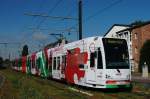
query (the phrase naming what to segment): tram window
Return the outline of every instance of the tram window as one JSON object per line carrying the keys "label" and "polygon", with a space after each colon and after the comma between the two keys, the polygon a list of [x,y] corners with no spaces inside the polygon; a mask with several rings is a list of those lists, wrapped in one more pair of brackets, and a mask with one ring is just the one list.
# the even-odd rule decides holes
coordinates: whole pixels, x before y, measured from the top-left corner
{"label": "tram window", "polygon": [[32,60],[32,68],[35,68],[35,62],[36,61]]}
{"label": "tram window", "polygon": [[56,70],[56,57],[54,57],[53,62],[53,70]]}
{"label": "tram window", "polygon": [[84,69],[84,64],[79,64],[79,68]]}
{"label": "tram window", "polygon": [[48,61],[47,58],[45,64],[46,62],[46,69],[48,69]]}
{"label": "tram window", "polygon": [[39,63],[38,67],[39,69],[42,64],[42,60],[41,62],[42,58],[40,56],[38,60],[39,62]]}
{"label": "tram window", "polygon": [[40,65],[40,58],[36,59],[36,67],[38,68]]}
{"label": "tram window", "polygon": [[52,66],[52,56],[50,54],[48,61],[48,64],[49,70]]}
{"label": "tram window", "polygon": [[65,68],[66,66],[66,56],[64,56],[66,55],[62,56],[62,63]]}
{"label": "tram window", "polygon": [[37,60],[36,58],[36,66],[39,70],[40,68],[41,64],[41,60],[40,56]]}
{"label": "tram window", "polygon": [[46,58],[45,63],[46,67],[45,65],[46,69],[48,69],[48,58]]}
{"label": "tram window", "polygon": [[98,54],[97,67],[98,69],[102,69],[103,68],[102,59],[102,55],[99,47],[98,49]]}
{"label": "tram window", "polygon": [[91,53],[90,56],[90,67],[95,67],[95,53]]}
{"label": "tram window", "polygon": [[60,68],[60,57],[57,57],[57,70],[61,69]]}

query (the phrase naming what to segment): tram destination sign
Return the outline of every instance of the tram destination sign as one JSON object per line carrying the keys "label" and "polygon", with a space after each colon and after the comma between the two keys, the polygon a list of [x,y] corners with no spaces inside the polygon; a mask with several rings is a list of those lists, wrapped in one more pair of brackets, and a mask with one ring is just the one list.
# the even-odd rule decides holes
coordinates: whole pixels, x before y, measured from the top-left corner
{"label": "tram destination sign", "polygon": [[124,42],[124,40],[120,39],[105,39],[105,43],[112,44],[123,44]]}

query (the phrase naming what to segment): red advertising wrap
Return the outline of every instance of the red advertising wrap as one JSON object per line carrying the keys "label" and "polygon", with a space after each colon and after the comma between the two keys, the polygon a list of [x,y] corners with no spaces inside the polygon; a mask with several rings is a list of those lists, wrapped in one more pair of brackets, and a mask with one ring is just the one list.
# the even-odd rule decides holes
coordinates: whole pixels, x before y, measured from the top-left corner
{"label": "red advertising wrap", "polygon": [[27,62],[26,58],[27,60],[26,56],[23,56],[22,59],[22,72],[25,73],[26,73],[26,63]]}

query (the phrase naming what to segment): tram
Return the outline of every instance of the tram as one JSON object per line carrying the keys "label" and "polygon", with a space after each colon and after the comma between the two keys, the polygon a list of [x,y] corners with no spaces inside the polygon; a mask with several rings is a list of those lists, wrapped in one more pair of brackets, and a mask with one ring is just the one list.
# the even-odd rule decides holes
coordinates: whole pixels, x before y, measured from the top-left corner
{"label": "tram", "polygon": [[64,81],[71,84],[74,84],[87,87],[98,88],[130,88],[131,86],[131,68],[130,63],[127,43],[125,39],[110,38],[106,38],[98,36],[94,36],[96,37],[89,37],[84,39],[61,45],[51,48],[47,49],[43,49],[43,50],[20,58],[15,61],[13,68],[14,69],[18,71],[22,71],[24,73],[35,75],[43,77],[49,77],[55,79]]}

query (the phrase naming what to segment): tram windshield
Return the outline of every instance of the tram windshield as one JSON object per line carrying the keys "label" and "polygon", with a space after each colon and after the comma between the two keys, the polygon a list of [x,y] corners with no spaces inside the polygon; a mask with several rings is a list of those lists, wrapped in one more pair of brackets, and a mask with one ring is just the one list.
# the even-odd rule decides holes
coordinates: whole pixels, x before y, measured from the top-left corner
{"label": "tram windshield", "polygon": [[103,38],[102,40],[103,42],[105,53],[106,65],[106,69],[129,69],[129,58],[127,45],[126,40],[120,39],[107,38]]}

